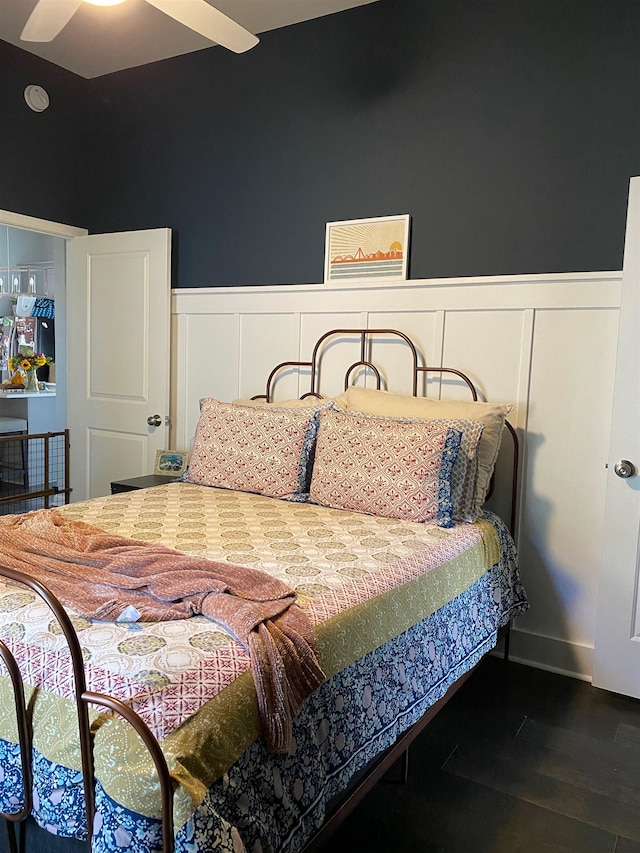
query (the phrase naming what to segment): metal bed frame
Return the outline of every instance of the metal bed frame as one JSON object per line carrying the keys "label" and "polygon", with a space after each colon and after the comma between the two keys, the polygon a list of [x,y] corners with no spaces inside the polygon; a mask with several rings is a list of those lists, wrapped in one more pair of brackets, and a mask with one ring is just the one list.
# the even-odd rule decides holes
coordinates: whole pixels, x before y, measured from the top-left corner
{"label": "metal bed frame", "polygon": [[[70,618],[61,602],[42,584],[23,573],[0,564],[0,576],[26,586],[36,593],[51,611],[65,636],[71,658],[80,747],[89,850],[95,811],[95,782],[92,729],[89,712],[90,706],[97,706],[120,716],[133,727],[149,751],[157,773],[161,804],[162,853],[174,853],[173,818],[173,796],[174,784],[160,745],[144,721],[127,705],[115,697],[87,690],[81,646]],[[413,362],[413,395],[417,396],[419,379],[429,373],[448,374],[456,377],[466,385],[474,401],[478,400],[477,391],[469,378],[456,368],[420,366],[418,349],[408,336],[394,329],[334,329],[322,335],[315,343],[310,361],[288,361],[278,364],[268,376],[265,394],[253,398],[272,402],[273,389],[279,375],[285,369],[310,370],[310,388],[301,398],[322,398],[319,389],[320,363],[324,344],[332,337],[358,336],[360,343],[360,358],[349,366],[345,374],[345,391],[354,372],[360,369],[370,371],[376,379],[376,388],[381,389],[382,375],[366,350],[374,338],[389,337],[403,341],[408,346]],[[305,853],[316,853],[345,818],[396,761],[401,760],[401,781],[406,779],[408,768],[408,746],[422,730],[448,702],[472,673],[472,669],[455,682],[441,699],[366,770],[330,810],[327,820],[305,846]],[[19,841],[14,827],[24,824],[32,809],[32,734],[25,688],[16,659],[6,644],[0,639],[0,655],[12,683],[19,740],[25,802],[19,811],[11,813],[0,812],[7,826],[10,853],[22,852],[24,837]],[[515,529],[519,450],[518,438],[514,427],[505,422],[513,441],[510,528],[512,535]],[[504,658],[508,659],[509,625],[497,635],[504,640]]]}

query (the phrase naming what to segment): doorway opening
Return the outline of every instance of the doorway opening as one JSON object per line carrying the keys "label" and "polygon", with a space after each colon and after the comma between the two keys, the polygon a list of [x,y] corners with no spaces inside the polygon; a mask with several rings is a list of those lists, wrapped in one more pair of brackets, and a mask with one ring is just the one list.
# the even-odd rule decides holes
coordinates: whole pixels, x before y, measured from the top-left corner
{"label": "doorway opening", "polygon": [[[64,237],[9,225],[0,225],[0,379],[3,389],[0,399],[0,416],[26,418],[31,432],[50,432],[64,430],[66,423],[65,243]],[[52,364],[37,370],[38,387],[43,396],[34,398],[19,394],[19,384],[15,389],[10,385],[12,376],[11,359],[25,350],[44,354],[53,360]]]}

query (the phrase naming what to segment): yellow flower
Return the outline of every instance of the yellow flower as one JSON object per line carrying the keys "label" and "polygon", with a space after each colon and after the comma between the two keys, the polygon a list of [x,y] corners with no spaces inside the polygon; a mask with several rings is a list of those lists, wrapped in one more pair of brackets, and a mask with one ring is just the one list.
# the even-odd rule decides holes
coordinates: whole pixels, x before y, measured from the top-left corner
{"label": "yellow flower", "polygon": [[31,362],[27,359],[23,359],[20,363],[20,367],[24,370],[28,370],[32,368],[32,366]]}
{"label": "yellow flower", "polygon": [[43,356],[38,356],[35,360],[35,365],[36,367],[40,367],[46,364],[46,358]]}

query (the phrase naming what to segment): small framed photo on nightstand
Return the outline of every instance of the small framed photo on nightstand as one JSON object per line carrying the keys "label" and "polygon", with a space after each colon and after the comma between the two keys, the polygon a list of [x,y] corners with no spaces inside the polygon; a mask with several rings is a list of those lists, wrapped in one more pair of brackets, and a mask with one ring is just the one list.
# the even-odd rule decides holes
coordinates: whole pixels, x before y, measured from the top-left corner
{"label": "small framed photo on nightstand", "polygon": [[189,459],[189,454],[170,450],[157,451],[154,470],[153,474],[177,477],[184,473],[187,467]]}

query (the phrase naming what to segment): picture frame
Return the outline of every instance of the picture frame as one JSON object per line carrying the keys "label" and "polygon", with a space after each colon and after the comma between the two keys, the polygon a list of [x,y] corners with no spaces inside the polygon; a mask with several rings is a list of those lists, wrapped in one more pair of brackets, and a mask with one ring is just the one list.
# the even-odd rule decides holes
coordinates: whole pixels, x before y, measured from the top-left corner
{"label": "picture frame", "polygon": [[156,456],[154,470],[153,474],[168,476],[177,477],[183,474],[188,466],[189,454],[172,450],[158,450]]}
{"label": "picture frame", "polygon": [[406,280],[408,267],[410,214],[331,222],[326,223],[324,283],[359,280]]}

